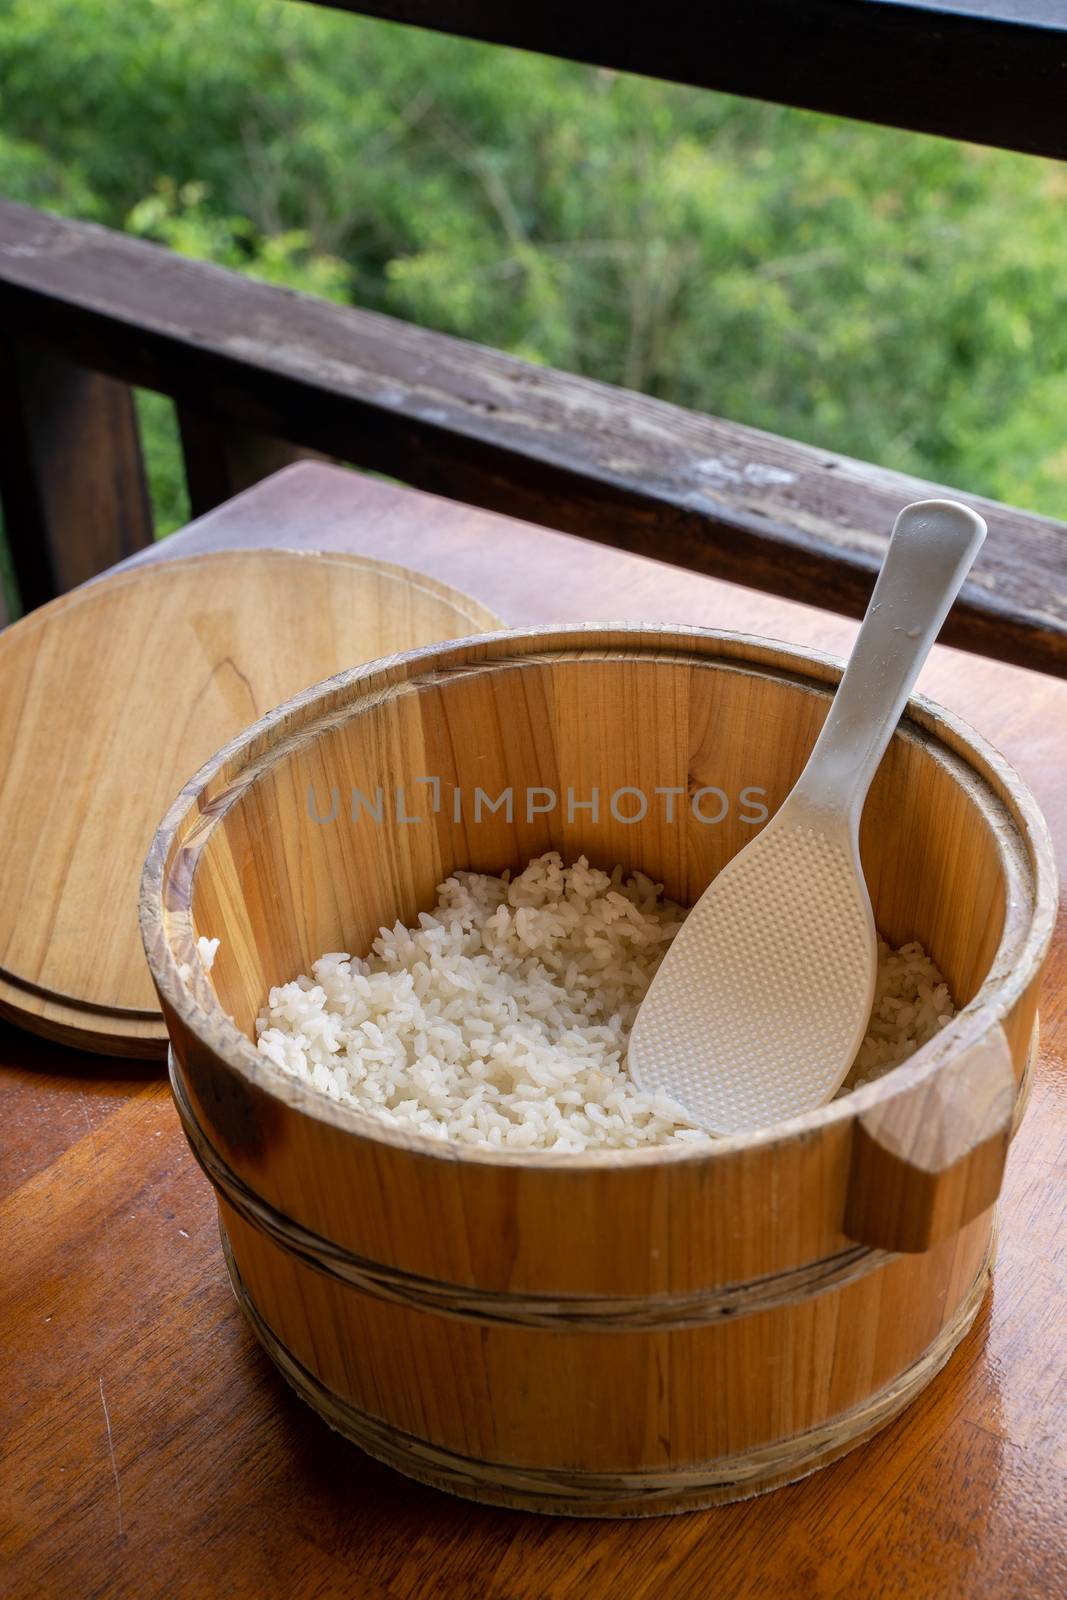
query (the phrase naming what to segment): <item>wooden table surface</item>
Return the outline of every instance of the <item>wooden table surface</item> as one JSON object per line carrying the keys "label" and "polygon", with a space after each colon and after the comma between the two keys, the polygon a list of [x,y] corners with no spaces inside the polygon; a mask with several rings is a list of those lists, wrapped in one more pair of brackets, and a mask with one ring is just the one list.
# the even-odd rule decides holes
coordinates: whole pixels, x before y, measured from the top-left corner
{"label": "wooden table surface", "polygon": [[[297,1600],[427,1597],[760,1597],[1050,1597],[1067,1594],[1067,1469],[1064,1348],[1067,1335],[1067,1073],[1067,931],[1061,918],[1043,999],[1041,1055],[1029,1111],[1009,1159],[994,1287],[971,1333],[919,1402],[866,1447],[804,1482],[746,1503],[678,1518],[602,1523],[486,1510],[405,1481],[334,1435],[286,1389],[244,1324],[224,1277],[212,1194],[185,1144],[160,1069],[66,1051],[0,1024],[0,1594],[20,1600],[108,1597]],[[135,561],[245,543],[357,550],[409,565],[466,589],[515,625],[590,619],[678,621],[759,632],[845,654],[856,626],[839,618],[322,465],[300,463],[251,490]],[[1067,864],[1067,790],[1063,763],[1067,683],[937,648],[919,684],[1000,746],[1034,788]]]}

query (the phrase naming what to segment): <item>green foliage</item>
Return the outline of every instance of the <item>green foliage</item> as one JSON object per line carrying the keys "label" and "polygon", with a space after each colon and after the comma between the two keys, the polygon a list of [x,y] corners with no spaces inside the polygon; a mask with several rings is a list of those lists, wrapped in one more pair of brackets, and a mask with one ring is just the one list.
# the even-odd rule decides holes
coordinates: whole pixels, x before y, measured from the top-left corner
{"label": "green foliage", "polygon": [[179,187],[169,178],[160,178],[152,194],[136,204],[125,218],[125,231],[163,243],[176,252],[246,272],[257,278],[341,302],[347,299],[350,272],[344,262],[334,256],[314,251],[308,230],[296,229],[266,234],[247,217],[220,214],[210,206],[210,186],[199,182],[188,182]]}
{"label": "green foliage", "polygon": [[[92,219],[98,214],[99,202],[77,165],[60,160],[43,147],[30,141],[9,137],[0,128],[0,194],[52,211]],[[2,39],[2,19],[0,19],[0,39]],[[4,103],[0,92],[0,107]]]}
{"label": "green foliage", "polygon": [[144,446],[145,461],[154,513],[156,538],[161,538],[187,523],[191,516],[175,409],[173,404],[160,395],[145,391],[136,391],[138,425]]}
{"label": "green foliage", "polygon": [[[11,0],[0,18],[0,189],[16,198],[132,229],[180,250],[310,292],[377,308],[550,363],[959,486],[1067,517],[1067,173],[1055,164],[654,83],[273,0],[125,0]],[[155,408],[144,413],[154,485],[168,523],[182,515],[173,439]]]}

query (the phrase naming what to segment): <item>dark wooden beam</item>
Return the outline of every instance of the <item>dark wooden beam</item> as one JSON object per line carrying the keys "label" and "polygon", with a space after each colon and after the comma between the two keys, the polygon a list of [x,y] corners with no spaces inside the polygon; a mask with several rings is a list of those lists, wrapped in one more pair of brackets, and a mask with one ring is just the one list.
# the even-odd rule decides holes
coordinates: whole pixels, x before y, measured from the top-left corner
{"label": "dark wooden beam", "polygon": [[178,408],[178,421],[191,511],[194,517],[199,517],[281,468],[301,459],[327,459],[317,452],[247,428],[185,404]]}
{"label": "dark wooden beam", "polygon": [[132,393],[127,383],[82,367],[14,320],[0,326],[0,421],[5,443],[0,455],[0,486],[7,542],[23,609],[28,610],[73,587],[153,541],[153,523]]}
{"label": "dark wooden beam", "polygon": [[677,82],[923,132],[1061,158],[1067,158],[1067,0],[746,0],[741,4],[698,5],[691,0],[641,0],[611,9],[559,0],[533,6],[491,0],[317,0],[338,9]]}
{"label": "dark wooden beam", "polygon": [[[501,352],[261,283],[107,230],[0,202],[0,330],[17,326],[66,349],[73,359],[239,425],[321,451],[438,493],[845,614],[862,614],[896,511],[908,500],[953,492],[935,485],[597,382],[525,363]],[[978,565],[946,624],[942,639],[966,649],[1067,676],[1067,526],[967,494],[989,523],[990,535]]]}

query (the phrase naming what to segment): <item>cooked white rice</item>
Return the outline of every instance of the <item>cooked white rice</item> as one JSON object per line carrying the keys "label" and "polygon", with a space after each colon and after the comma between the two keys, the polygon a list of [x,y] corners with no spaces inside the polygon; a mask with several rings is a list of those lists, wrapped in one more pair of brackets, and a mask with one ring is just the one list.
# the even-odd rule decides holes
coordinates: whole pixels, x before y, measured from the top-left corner
{"label": "cooked white rice", "polygon": [[933,1037],[954,1015],[955,1007],[946,982],[919,942],[913,941],[894,950],[879,937],[875,998],[867,1032],[845,1083],[845,1092],[871,1081],[891,1070]]}
{"label": "cooked white rice", "polygon": [[[442,885],[434,912],[420,914],[417,928],[382,929],[366,959],[335,952],[322,956],[307,975],[273,989],[257,1022],[258,1050],[276,1065],[329,1096],[405,1129],[486,1148],[571,1151],[710,1140],[670,1098],[639,1094],[626,1071],[627,1040],[640,1001],[686,912],[641,873],[599,872],[582,857],[570,868],[551,852],[534,861],[515,880],[459,871]],[[877,997],[870,1027],[850,1076],[850,1086],[890,1069],[928,1039],[954,1012],[946,985],[917,943],[894,953],[880,941]]]}

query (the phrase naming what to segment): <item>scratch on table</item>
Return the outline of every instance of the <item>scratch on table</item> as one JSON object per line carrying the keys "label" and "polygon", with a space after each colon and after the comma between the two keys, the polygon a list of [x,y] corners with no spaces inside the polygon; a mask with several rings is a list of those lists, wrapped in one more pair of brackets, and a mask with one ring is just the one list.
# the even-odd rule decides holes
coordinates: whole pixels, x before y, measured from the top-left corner
{"label": "scratch on table", "polygon": [[105,1420],[108,1450],[115,1485],[117,1501],[118,1536],[122,1539],[124,1531],[120,1482],[113,1440],[110,1418],[104,1390],[104,1384],[102,1376],[98,1379],[101,1402]]}

